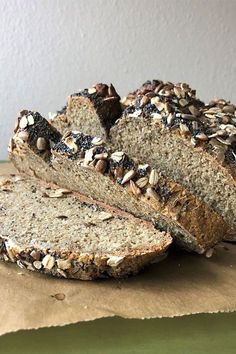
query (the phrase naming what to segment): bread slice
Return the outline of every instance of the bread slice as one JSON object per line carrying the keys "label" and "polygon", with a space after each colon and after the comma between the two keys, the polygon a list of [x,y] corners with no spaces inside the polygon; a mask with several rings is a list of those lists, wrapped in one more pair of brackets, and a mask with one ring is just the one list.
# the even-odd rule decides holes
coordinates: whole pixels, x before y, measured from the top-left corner
{"label": "bread slice", "polygon": [[7,178],[0,177],[0,221],[1,225],[0,236],[0,259],[16,263],[20,267],[54,276],[75,279],[88,280],[110,276],[117,278],[135,274],[146,265],[161,259],[161,257],[171,243],[171,236],[167,233],[156,230],[152,224],[138,219],[126,213],[105,206],[101,204],[92,203],[86,198],[76,196],[64,189],[53,189],[47,185],[38,184],[30,179],[23,180],[19,176]]}
{"label": "bread slice", "polygon": [[[37,143],[32,143],[28,129],[26,126],[23,130],[19,129],[14,138],[10,154],[11,159],[19,171],[30,174],[47,181],[55,183],[62,187],[76,191],[82,194],[110,205],[115,206],[145,220],[153,221],[160,229],[169,230],[174,238],[182,247],[201,253],[213,246],[228,232],[228,227],[218,215],[179,185],[168,180],[160,173],[143,162],[131,158],[122,151],[113,151],[106,145],[102,139],[77,132],[68,133],[53,147],[50,163],[44,159],[45,152],[37,151]],[[27,142],[22,142],[17,137],[27,133],[28,138]],[[34,112],[28,112],[25,117],[34,116]],[[42,138],[40,131],[38,139]],[[50,154],[49,149],[46,156]]]}
{"label": "bread slice", "polygon": [[112,146],[119,150],[123,150],[137,158],[141,158],[158,170],[178,183],[180,183],[191,192],[220,214],[231,227],[236,231],[236,107],[225,100],[213,101],[205,106],[195,98],[195,91],[185,84],[175,84],[168,83],[162,85],[161,89],[156,89],[148,94],[139,94],[134,102],[124,112],[123,116],[115,124],[110,131]]}
{"label": "bread slice", "polygon": [[50,120],[50,123],[58,129],[63,134],[67,129],[76,130],[83,130],[85,133],[100,136],[106,139],[108,135],[110,128],[115,122],[115,120],[121,116],[122,111],[120,101],[120,97],[112,84],[109,86],[105,84],[99,83],[90,88],[71,95],[69,96],[67,104],[62,110],[57,112]]}

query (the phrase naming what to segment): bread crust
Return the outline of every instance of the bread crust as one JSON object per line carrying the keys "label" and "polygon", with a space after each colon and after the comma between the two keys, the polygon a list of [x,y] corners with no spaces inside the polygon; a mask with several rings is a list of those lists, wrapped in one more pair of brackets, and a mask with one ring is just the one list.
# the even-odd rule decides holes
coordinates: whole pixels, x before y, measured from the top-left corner
{"label": "bread crust", "polygon": [[[86,133],[97,135],[107,139],[111,126],[115,123],[116,119],[120,117],[122,113],[122,108],[120,102],[120,97],[112,84],[109,86],[101,83],[95,85],[89,89],[85,89],[79,93],[73,94],[68,97],[67,106],[63,108],[62,112],[59,111],[49,122],[54,126],[63,134],[67,129],[79,130],[83,129]],[[76,117],[81,110],[82,116],[79,118]]]}

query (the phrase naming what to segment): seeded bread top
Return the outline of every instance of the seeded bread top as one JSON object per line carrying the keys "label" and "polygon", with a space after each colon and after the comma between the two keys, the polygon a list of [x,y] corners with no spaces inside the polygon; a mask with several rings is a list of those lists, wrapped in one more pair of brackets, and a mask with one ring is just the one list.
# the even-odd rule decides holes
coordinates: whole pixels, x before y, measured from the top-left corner
{"label": "seeded bread top", "polygon": [[[71,94],[68,101],[69,103],[70,98],[77,97],[81,97],[88,98],[93,104],[95,108],[99,108],[104,102],[109,101],[114,101],[119,102],[120,98],[113,85],[111,83],[109,87],[107,84],[99,83],[97,83],[90,88],[86,88],[76,93]],[[58,116],[66,114],[67,109],[67,105],[62,107],[62,109],[57,111],[53,114],[49,113],[49,119],[53,119]],[[120,113],[121,115],[121,110]]]}
{"label": "seeded bread top", "polygon": [[169,200],[176,195],[176,205],[174,206],[177,220],[179,214],[187,210],[189,201],[193,197],[184,190],[180,201],[179,195],[182,189],[181,186],[170,181],[158,171],[147,164],[143,163],[139,160],[130,158],[125,152],[111,150],[102,139],[84,134],[80,132],[67,132],[63,137],[52,149],[52,160],[59,155],[64,155],[71,160],[76,160],[78,164],[84,167],[92,169],[109,177],[114,182],[122,186],[129,186],[131,193],[137,198],[144,194],[148,199],[157,200],[163,207],[168,204]]}
{"label": "seeded bread top", "polygon": [[[32,146],[36,145],[39,151],[45,150],[49,148],[61,139],[61,135],[54,127],[50,125],[46,119],[42,117],[39,113],[27,110],[20,111],[20,116],[16,120],[14,131],[15,135],[11,141],[11,145],[13,142],[29,142]],[[11,150],[11,147],[8,148]]]}
{"label": "seeded bread top", "polygon": [[165,83],[158,80],[154,80],[145,82],[140,88],[123,99],[122,103],[127,106],[123,114],[124,116],[132,118],[144,117],[151,118],[164,127],[171,130],[177,130],[182,136],[190,141],[193,147],[200,146],[222,163],[234,168],[236,167],[236,106],[225,100],[221,99],[212,101],[206,105],[196,98],[196,91],[192,89],[186,83],[180,83],[174,84],[169,82]]}

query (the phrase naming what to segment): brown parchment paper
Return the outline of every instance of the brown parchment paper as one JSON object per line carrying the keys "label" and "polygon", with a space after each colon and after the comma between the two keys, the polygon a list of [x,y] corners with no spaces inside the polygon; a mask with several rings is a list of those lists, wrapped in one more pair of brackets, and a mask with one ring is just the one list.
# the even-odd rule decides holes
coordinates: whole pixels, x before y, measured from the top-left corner
{"label": "brown parchment paper", "polygon": [[[212,258],[208,259],[203,256],[181,252],[171,252],[168,258],[161,262],[150,266],[137,276],[125,280],[73,281],[51,278],[21,269],[14,265],[0,262],[0,334],[19,330],[62,325],[117,315],[126,318],[141,318],[170,317],[191,314],[236,311],[236,245],[228,244],[220,244]],[[1,164],[0,169],[0,174],[12,171],[8,164]],[[58,300],[54,295],[59,293],[65,295],[64,300]]]}

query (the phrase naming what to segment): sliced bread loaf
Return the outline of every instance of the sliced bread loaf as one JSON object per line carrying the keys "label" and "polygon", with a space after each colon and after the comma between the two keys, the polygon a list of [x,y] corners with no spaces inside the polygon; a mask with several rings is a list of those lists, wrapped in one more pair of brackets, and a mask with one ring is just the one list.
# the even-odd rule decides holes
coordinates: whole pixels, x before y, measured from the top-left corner
{"label": "sliced bread loaf", "polygon": [[[36,147],[32,148],[32,144],[30,140],[30,133],[27,142],[18,141],[17,136],[28,131],[26,126],[22,131],[21,127],[16,134],[10,154],[11,159],[19,171],[31,174],[44,180],[55,183],[61,186],[78,192],[84,195],[117,207],[143,219],[152,220],[160,229],[169,230],[177,242],[182,246],[190,250],[194,250],[200,253],[216,244],[228,231],[228,227],[218,215],[179,185],[170,181],[150,166],[130,157],[122,151],[114,151],[107,147],[102,139],[77,132],[66,133],[62,139],[54,145],[50,162],[42,159],[43,155],[37,149],[37,140],[35,140]],[[34,116],[34,112],[27,112],[26,120],[30,114]],[[38,139],[43,138],[38,135]],[[50,149],[47,154],[50,154]]]}
{"label": "sliced bread loaf", "polygon": [[171,238],[169,234],[155,229],[152,224],[138,219],[128,214],[100,204],[93,203],[87,198],[75,196],[66,190],[54,189],[47,185],[38,184],[34,181],[28,180],[23,180],[17,176],[9,178],[0,177],[0,221],[1,225],[0,238],[0,260],[15,262],[19,267],[59,277],[87,280],[109,276],[118,278],[137,273],[144,266],[158,260],[159,256],[163,254],[171,243]]}
{"label": "sliced bread loaf", "polygon": [[178,183],[180,183],[192,193],[201,199],[211,208],[221,215],[232,228],[236,229],[236,107],[225,100],[212,101],[205,107],[195,96],[195,91],[185,84],[176,84],[166,83],[151,91],[138,93],[137,97],[125,111],[121,119],[117,121],[110,131],[110,137],[114,148],[125,151],[136,158],[140,158]]}
{"label": "sliced bread loaf", "polygon": [[106,139],[108,135],[110,128],[121,115],[122,111],[120,102],[120,98],[112,84],[109,86],[105,84],[99,83],[90,88],[71,95],[69,96],[67,104],[64,108],[51,117],[50,123],[58,129],[62,134],[66,129],[77,130],[83,130],[85,133],[100,136]]}

